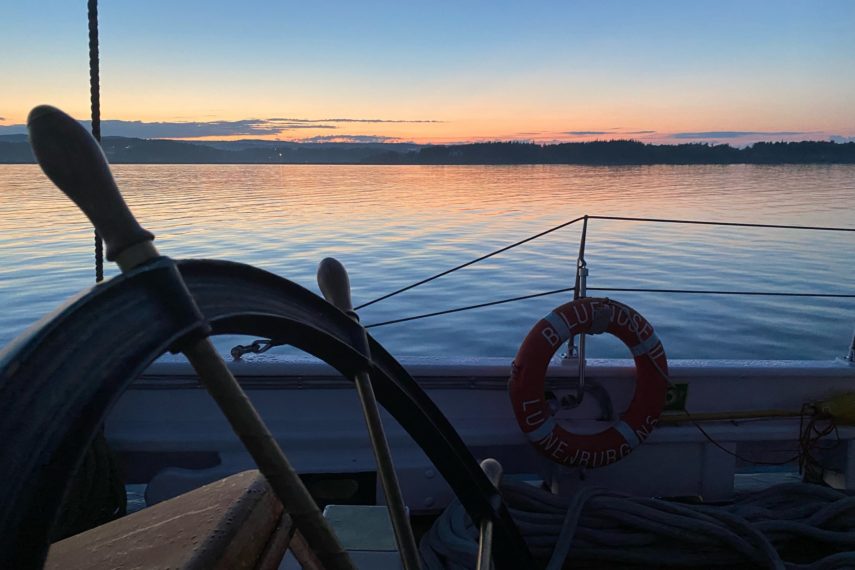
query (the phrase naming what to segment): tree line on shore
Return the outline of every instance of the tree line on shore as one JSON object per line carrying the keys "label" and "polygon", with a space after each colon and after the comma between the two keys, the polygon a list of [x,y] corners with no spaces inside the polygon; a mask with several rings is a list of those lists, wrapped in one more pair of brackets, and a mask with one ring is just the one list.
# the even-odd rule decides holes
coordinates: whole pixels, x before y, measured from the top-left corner
{"label": "tree line on shore", "polygon": [[[491,142],[448,145],[417,145],[410,143],[309,143],[264,141],[234,141],[202,142],[114,137],[104,137],[103,147],[109,160],[114,163],[174,163],[363,164],[568,164],[591,165],[716,164],[855,164],[855,142],[839,143],[826,141],[778,142],[760,142],[741,148],[723,144],[691,143],[671,145],[661,145],[625,140],[540,144],[524,142]],[[0,163],[30,163],[35,161],[24,135],[0,137]]]}
{"label": "tree line on shore", "polygon": [[617,140],[541,145],[530,143],[497,142],[442,146],[428,146],[406,153],[388,152],[371,158],[374,162],[392,164],[566,164],[601,165],[678,164],[736,164],[740,163],[763,164],[814,163],[855,163],[855,143],[838,143],[823,141],[785,142],[761,142],[742,148],[721,144],[692,143],[672,145],[656,145],[633,141]]}

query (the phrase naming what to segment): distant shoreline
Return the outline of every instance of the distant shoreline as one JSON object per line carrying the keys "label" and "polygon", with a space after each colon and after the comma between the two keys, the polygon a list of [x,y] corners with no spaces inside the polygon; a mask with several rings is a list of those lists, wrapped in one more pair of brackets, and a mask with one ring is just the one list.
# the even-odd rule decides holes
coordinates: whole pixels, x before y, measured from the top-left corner
{"label": "distant shoreline", "polygon": [[[795,162],[734,162],[650,163],[503,163],[496,162],[460,163],[428,163],[406,162],[395,163],[381,162],[263,162],[200,162],[154,161],[147,162],[133,161],[109,160],[110,165],[181,165],[188,166],[192,165],[207,166],[217,165],[230,166],[249,166],[253,165],[268,166],[393,166],[574,166],[607,167],[668,166],[736,166],[741,165],[764,166],[797,166],[846,165],[855,164],[855,161]],[[29,161],[6,161],[0,160],[0,166],[7,165],[36,165],[35,160]]]}
{"label": "distant shoreline", "polygon": [[[596,166],[767,164],[855,164],[855,142],[838,143],[827,141],[761,142],[742,148],[721,144],[694,143],[670,145],[656,145],[627,140],[600,141],[543,145],[531,143],[509,142],[475,143],[456,145],[417,145],[410,143],[320,143],[311,144],[271,141],[218,141],[192,142],[157,139],[138,139],[119,137],[104,137],[103,149],[112,164],[206,164],[405,165],[539,165],[554,164]],[[0,136],[0,164],[31,164],[35,161],[25,135]]]}

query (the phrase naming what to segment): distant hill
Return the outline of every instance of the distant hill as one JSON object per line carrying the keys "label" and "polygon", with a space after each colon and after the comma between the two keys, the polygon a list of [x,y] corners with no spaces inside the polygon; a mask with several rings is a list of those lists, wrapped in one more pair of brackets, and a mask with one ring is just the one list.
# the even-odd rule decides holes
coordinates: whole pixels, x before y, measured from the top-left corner
{"label": "distant hill", "polygon": [[26,163],[35,162],[27,140],[27,135],[21,134],[15,134],[13,135],[0,135],[0,163]]}
{"label": "distant hill", "polygon": [[[302,164],[318,163],[325,164],[357,164],[371,161],[372,157],[388,153],[404,153],[419,149],[419,145],[409,143],[305,143],[243,140],[239,141],[216,141],[194,142],[154,139],[144,139],[120,137],[103,137],[102,146],[110,163],[177,163],[181,164],[200,163],[247,163]],[[0,163],[35,163],[34,159],[25,135],[0,135]]]}
{"label": "distant hill", "polygon": [[[569,164],[592,165],[705,164],[831,164],[836,163],[855,164],[855,143],[837,143],[821,141],[787,142],[760,142],[744,148],[696,143],[673,145],[657,145],[631,141],[602,141],[542,145],[530,143],[504,142],[422,146],[410,143],[305,143],[253,140],[188,142],[169,140],[105,137],[102,145],[111,163],[189,163],[342,164]],[[35,163],[25,135],[0,135],[0,163]]]}

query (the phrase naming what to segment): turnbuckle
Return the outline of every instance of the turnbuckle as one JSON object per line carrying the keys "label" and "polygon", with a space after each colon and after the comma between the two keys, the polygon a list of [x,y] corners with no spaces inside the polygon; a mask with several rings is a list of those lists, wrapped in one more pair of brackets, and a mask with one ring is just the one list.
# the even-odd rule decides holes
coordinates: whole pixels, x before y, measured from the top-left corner
{"label": "turnbuckle", "polygon": [[237,345],[230,350],[230,354],[234,360],[240,360],[243,355],[250,353],[260,354],[265,352],[277,345],[272,339],[258,339],[247,345]]}

